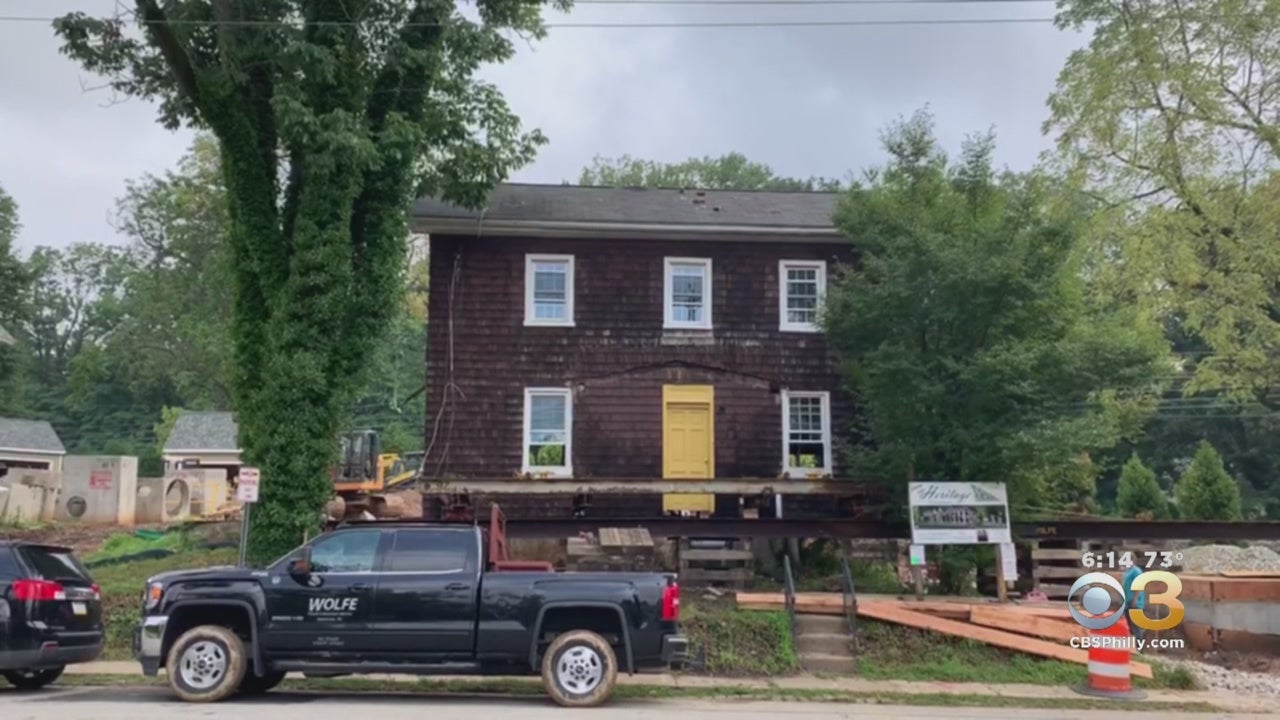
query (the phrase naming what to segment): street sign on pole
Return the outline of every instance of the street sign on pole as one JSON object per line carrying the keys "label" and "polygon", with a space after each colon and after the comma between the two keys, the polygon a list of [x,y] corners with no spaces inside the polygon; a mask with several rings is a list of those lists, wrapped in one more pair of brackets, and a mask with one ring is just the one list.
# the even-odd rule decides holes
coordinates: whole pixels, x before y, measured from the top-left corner
{"label": "street sign on pole", "polygon": [[259,495],[259,480],[260,476],[258,468],[241,468],[238,475],[237,486],[237,499],[242,503],[257,503]]}
{"label": "street sign on pole", "polygon": [[242,568],[245,564],[251,508],[258,501],[260,474],[258,468],[243,467],[238,471],[237,486],[237,499],[243,504],[242,515],[242,522],[239,545],[239,558],[238,563]]}

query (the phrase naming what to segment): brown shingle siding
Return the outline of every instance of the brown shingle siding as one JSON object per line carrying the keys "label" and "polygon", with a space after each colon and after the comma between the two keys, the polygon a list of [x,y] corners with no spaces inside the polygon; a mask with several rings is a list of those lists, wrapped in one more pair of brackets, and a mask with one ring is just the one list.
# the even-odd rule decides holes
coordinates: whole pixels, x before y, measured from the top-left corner
{"label": "brown shingle siding", "polygon": [[[581,477],[658,477],[662,471],[661,387],[665,383],[712,384],[715,388],[716,471],[719,477],[773,477],[782,469],[780,388],[832,392],[833,426],[842,428],[851,410],[838,392],[838,369],[821,333],[779,332],[778,260],[821,259],[828,263],[828,283],[837,262],[850,258],[848,246],[751,243],[562,240],[432,236],[429,311],[427,434],[429,444],[448,382],[454,386],[424,467],[432,474],[478,477],[509,477],[520,471],[525,387],[570,387],[574,390],[573,469]],[[525,327],[524,322],[525,253],[574,255],[575,327]],[[712,331],[663,330],[664,257],[712,258]],[[456,254],[462,259],[456,285],[451,283]]]}

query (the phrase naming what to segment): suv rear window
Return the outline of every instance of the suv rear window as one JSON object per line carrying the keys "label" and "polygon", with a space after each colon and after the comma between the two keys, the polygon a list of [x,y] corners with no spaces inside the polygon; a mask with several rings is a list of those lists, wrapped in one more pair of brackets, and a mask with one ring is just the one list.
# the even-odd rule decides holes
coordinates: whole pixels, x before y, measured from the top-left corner
{"label": "suv rear window", "polygon": [[59,549],[35,546],[22,546],[17,549],[26,565],[40,578],[53,581],[76,580],[90,582],[88,571],[72,553]]}

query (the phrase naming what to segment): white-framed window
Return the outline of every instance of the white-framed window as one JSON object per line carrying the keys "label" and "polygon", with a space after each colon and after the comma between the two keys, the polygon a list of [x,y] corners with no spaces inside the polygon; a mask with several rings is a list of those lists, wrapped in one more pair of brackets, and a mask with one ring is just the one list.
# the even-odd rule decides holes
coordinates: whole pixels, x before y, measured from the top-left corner
{"label": "white-framed window", "polygon": [[572,395],[570,390],[565,388],[526,388],[524,395],[524,409],[522,449],[522,472],[537,475],[572,477]]}
{"label": "white-framed window", "polygon": [[574,326],[574,259],[572,255],[551,255],[529,254],[526,258],[525,291],[525,326]]}
{"label": "white-framed window", "polygon": [[819,260],[781,260],[779,264],[779,297],[780,331],[818,332],[817,320],[819,309],[826,290],[826,262]]}
{"label": "white-framed window", "polygon": [[803,392],[782,390],[783,467],[783,473],[789,477],[803,477],[832,474],[831,422],[829,392]]}
{"label": "white-framed window", "polygon": [[669,257],[664,259],[664,328],[708,329],[712,327],[712,264],[709,258],[679,258]]}

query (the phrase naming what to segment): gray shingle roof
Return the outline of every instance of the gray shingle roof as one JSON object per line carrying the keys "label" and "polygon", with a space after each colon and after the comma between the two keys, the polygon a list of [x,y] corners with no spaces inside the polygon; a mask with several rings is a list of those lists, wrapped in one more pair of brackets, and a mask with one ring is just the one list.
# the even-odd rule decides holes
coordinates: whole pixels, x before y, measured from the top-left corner
{"label": "gray shingle roof", "polygon": [[200,412],[186,411],[179,416],[164,446],[165,451],[196,450],[205,450],[235,452],[239,450],[237,439],[238,427],[231,412]]}
{"label": "gray shingle roof", "polygon": [[53,454],[65,454],[65,449],[57,433],[49,422],[8,418],[0,418],[0,449],[28,451]]}
{"label": "gray shingle roof", "polygon": [[[839,193],[706,190],[702,191],[661,188],[590,187],[566,185],[502,184],[492,190],[484,216],[485,221],[532,222],[551,223],[560,222],[636,224],[665,224],[687,226],[740,226],[830,229]],[[414,217],[430,231],[431,220],[456,220],[479,219],[480,213],[426,197],[414,205]]]}

